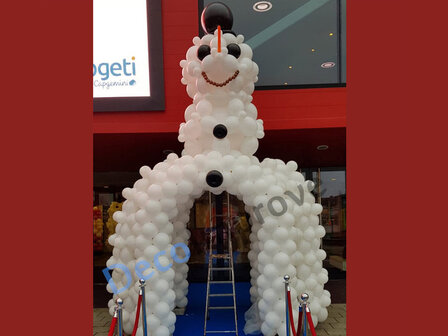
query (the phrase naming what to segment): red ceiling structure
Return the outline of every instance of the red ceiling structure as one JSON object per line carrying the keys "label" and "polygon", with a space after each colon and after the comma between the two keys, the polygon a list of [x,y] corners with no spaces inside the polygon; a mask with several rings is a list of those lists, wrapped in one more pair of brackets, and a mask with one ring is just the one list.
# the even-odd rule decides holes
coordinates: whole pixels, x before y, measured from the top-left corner
{"label": "red ceiling structure", "polygon": [[[255,155],[261,160],[267,157],[280,159],[286,162],[292,160],[299,164],[299,168],[318,167],[345,167],[346,156],[345,152],[346,140],[345,128],[325,128],[319,129],[275,130],[267,131],[264,138],[259,141],[259,148]],[[137,172],[141,166],[146,165],[152,167],[166,158],[166,151],[172,151],[180,155],[184,145],[177,140],[177,133],[127,133],[123,134],[94,134],[94,172],[118,171]],[[317,150],[318,145],[329,145],[328,150],[322,151]]]}

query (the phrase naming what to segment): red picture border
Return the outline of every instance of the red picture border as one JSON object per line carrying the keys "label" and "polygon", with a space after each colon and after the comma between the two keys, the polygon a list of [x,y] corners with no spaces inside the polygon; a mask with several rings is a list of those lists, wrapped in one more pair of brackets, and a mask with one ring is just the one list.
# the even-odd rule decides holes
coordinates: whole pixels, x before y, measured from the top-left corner
{"label": "red picture border", "polygon": [[3,183],[2,204],[3,211],[2,222],[2,298],[3,314],[1,335],[48,335],[69,336],[92,335],[93,318],[92,263],[92,199],[93,195],[92,176],[92,77],[91,73],[92,55],[92,2],[85,0],[68,1],[48,0],[8,2],[2,4],[2,59],[3,65],[2,78],[7,90],[2,97],[2,179]]}
{"label": "red picture border", "polygon": [[[445,327],[447,294],[444,267],[446,227],[444,212],[446,192],[444,172],[446,167],[446,151],[444,143],[446,131],[446,71],[444,50],[446,12],[441,1],[433,1],[428,7],[414,1],[348,1],[347,17],[348,77],[347,219],[349,223],[347,256],[347,335],[442,335]],[[9,1],[1,10],[8,20],[2,20],[3,67],[2,78],[7,85],[2,98],[2,168],[3,186],[2,199],[3,255],[2,276],[4,317],[1,334],[91,335],[92,329],[92,88],[92,6],[91,1]]]}

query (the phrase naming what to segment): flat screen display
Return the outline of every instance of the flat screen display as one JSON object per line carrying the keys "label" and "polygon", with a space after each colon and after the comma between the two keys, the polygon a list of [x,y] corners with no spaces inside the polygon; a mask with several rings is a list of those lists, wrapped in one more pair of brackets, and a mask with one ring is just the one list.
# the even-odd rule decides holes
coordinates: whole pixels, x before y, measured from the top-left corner
{"label": "flat screen display", "polygon": [[164,108],[163,71],[160,0],[93,0],[93,85],[94,111],[125,111],[148,110],[159,110]]}
{"label": "flat screen display", "polygon": [[94,23],[93,30],[94,34],[93,75],[93,87],[94,97],[129,97],[150,96],[148,45],[148,36],[146,0],[94,0]]}

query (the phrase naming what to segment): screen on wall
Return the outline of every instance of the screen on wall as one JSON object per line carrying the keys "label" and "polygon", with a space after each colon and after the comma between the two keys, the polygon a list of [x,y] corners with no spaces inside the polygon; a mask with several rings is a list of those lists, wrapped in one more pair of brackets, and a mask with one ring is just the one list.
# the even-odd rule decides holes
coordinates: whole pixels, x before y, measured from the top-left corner
{"label": "screen on wall", "polygon": [[124,111],[159,110],[164,109],[163,66],[160,0],[94,0],[93,31],[93,85],[94,111]]}

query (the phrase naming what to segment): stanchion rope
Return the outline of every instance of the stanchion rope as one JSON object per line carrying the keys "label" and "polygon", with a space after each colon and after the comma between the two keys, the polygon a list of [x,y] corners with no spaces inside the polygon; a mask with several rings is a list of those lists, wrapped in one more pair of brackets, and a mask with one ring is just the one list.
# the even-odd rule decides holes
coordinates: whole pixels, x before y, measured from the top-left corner
{"label": "stanchion rope", "polygon": [[312,336],[316,336],[316,332],[314,327],[311,315],[311,313],[308,307],[306,307],[306,316],[308,321],[309,326]]}
{"label": "stanchion rope", "polygon": [[300,334],[302,328],[303,312],[302,306],[300,306],[299,309],[299,316],[298,321],[297,332]]}
{"label": "stanchion rope", "polygon": [[109,331],[108,336],[112,336],[114,335],[115,327],[117,322],[117,318],[115,315],[112,320],[112,321]]}
{"label": "stanchion rope", "polygon": [[140,313],[141,306],[142,301],[142,297],[141,292],[138,298],[137,308],[136,315],[133,332],[132,331],[132,336],[135,336],[138,328]]}
{"label": "stanchion rope", "polygon": [[[287,293],[288,297],[287,298],[288,302],[289,314],[289,323],[290,323],[293,335],[293,336],[297,336],[297,334],[294,323],[293,314],[292,304],[291,295],[289,287],[288,288]],[[300,330],[299,331],[300,333]]]}

